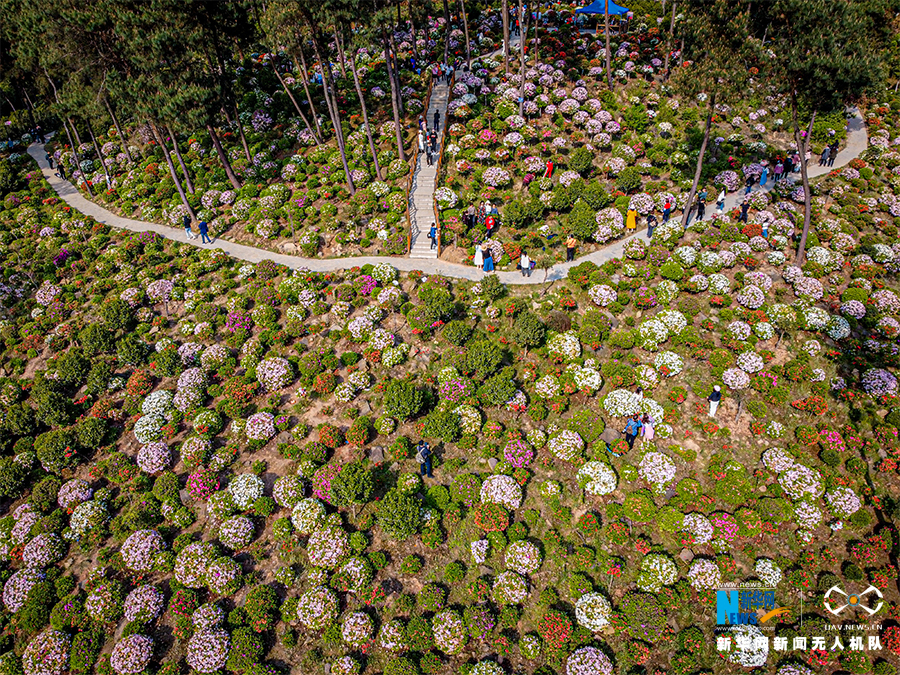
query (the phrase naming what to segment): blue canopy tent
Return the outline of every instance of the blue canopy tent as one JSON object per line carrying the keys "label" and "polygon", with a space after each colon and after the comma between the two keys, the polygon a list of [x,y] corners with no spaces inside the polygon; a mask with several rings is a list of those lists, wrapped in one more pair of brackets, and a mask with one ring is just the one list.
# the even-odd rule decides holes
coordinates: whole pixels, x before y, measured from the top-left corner
{"label": "blue canopy tent", "polygon": [[602,15],[606,13],[608,1],[608,12],[611,16],[628,14],[631,10],[625,7],[620,6],[611,0],[596,0],[591,4],[576,10],[576,14],[598,14]]}

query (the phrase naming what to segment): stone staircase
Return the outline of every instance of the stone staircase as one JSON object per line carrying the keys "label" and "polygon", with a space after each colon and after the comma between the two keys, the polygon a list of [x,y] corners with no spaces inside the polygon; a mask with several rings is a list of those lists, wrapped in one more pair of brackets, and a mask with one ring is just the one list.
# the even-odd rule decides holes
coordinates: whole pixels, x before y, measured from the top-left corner
{"label": "stone staircase", "polygon": [[[434,212],[434,193],[437,186],[437,156],[431,166],[427,164],[425,153],[420,153],[416,165],[410,193],[411,246],[409,257],[420,259],[436,259],[438,255],[438,248],[432,248],[428,234],[435,221]],[[440,141],[442,132],[446,123],[447,111],[450,91],[447,83],[443,80],[433,86],[426,118],[430,130],[435,110],[441,113],[440,127],[438,131],[438,151],[441,152]]]}

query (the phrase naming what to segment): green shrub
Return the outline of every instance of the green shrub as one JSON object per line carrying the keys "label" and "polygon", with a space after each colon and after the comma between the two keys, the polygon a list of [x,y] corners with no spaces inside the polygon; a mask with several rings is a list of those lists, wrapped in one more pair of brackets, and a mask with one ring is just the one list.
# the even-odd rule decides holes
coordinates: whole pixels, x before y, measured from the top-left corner
{"label": "green shrub", "polygon": [[568,157],[568,165],[570,169],[579,173],[583,174],[591,168],[593,160],[593,154],[585,147],[582,146],[575,149]]}
{"label": "green shrub", "polygon": [[402,541],[407,539],[418,531],[420,522],[420,504],[418,500],[394,488],[388,492],[378,505],[377,520],[380,527],[389,537]]}
{"label": "green shrub", "polygon": [[472,329],[469,325],[462,321],[454,320],[445,325],[441,332],[442,337],[448,341],[452,345],[459,347],[463,346],[469,339],[472,334]]}
{"label": "green shrub", "polygon": [[616,186],[618,190],[627,194],[632,192],[640,188],[642,183],[641,175],[637,168],[633,167],[627,167],[616,177]]}
{"label": "green shrub", "polygon": [[425,394],[413,383],[408,381],[394,380],[389,383],[386,389],[383,404],[385,414],[403,421],[414,418],[420,413],[425,402]]}
{"label": "green shrub", "polygon": [[663,278],[678,282],[684,278],[685,272],[681,265],[674,260],[670,259],[663,264],[660,269],[660,274]]}
{"label": "green shrub", "polygon": [[423,432],[426,437],[434,439],[440,439],[447,443],[451,443],[457,440],[461,436],[461,431],[459,415],[455,412],[451,410],[439,410],[435,409],[425,417]]}

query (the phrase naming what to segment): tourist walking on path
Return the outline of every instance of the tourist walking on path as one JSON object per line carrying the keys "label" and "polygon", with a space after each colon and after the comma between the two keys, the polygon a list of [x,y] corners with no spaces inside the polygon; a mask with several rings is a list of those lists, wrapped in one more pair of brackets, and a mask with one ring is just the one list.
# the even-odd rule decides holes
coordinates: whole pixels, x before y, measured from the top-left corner
{"label": "tourist walking on path", "polygon": [[784,168],[782,161],[778,159],[775,166],[774,171],[774,178],[776,182],[781,179]]}
{"label": "tourist walking on path", "polygon": [[417,445],[416,459],[420,466],[420,475],[432,478],[432,454],[429,445],[426,441],[422,440]]}
{"label": "tourist walking on path", "polygon": [[669,220],[672,206],[671,203],[667,200],[664,205],[662,222],[666,224]]}
{"label": "tourist walking on path", "polygon": [[526,252],[522,250],[519,263],[523,277],[530,276],[531,270],[531,262]]}
{"label": "tourist walking on path", "polygon": [[554,165],[551,159],[546,162],[544,178],[552,178],[552,174],[554,169]]}
{"label": "tourist walking on path", "polygon": [[739,222],[748,223],[748,213],[750,206],[749,199],[745,198],[741,206],[741,213],[739,218]]}
{"label": "tourist walking on path", "polygon": [[716,412],[721,400],[721,389],[719,385],[715,385],[712,392],[708,398],[709,406],[709,417],[715,417]]}
{"label": "tourist walking on path", "polygon": [[54,158],[48,153],[45,153],[45,159],[48,163],[50,169],[53,169]]}
{"label": "tourist walking on path", "polygon": [[483,252],[484,257],[483,268],[483,272],[494,272],[494,263],[491,252],[489,248],[485,248]]}
{"label": "tourist walking on path", "polygon": [[432,224],[428,235],[431,240],[431,249],[436,248],[438,244],[438,240],[437,229],[436,224]]}
{"label": "tourist walking on path", "polygon": [[436,109],[433,116],[433,132],[439,130],[440,126],[440,111]]}
{"label": "tourist walking on path", "polygon": [[[654,214],[650,213],[647,218],[647,237],[648,239],[652,238],[655,229],[657,225],[657,219]],[[665,219],[665,214],[664,217],[664,222],[668,222]]]}
{"label": "tourist walking on path", "polygon": [[565,243],[567,251],[567,261],[574,261],[577,243],[577,241],[574,236],[570,234]]}
{"label": "tourist walking on path", "polygon": [[819,163],[819,166],[826,166],[828,161],[831,150],[830,146],[826,146],[822,152]]}
{"label": "tourist walking on path", "polygon": [[768,176],[768,169],[767,162],[764,161],[762,164],[763,168],[760,178],[760,186],[765,187],[767,182]]}
{"label": "tourist walking on path", "polygon": [[705,213],[705,201],[701,199],[698,199],[697,204],[697,217],[698,221],[702,221],[704,217]]}
{"label": "tourist walking on path", "polygon": [[634,208],[628,208],[626,216],[626,228],[629,232],[629,234],[636,230],[637,213]]}
{"label": "tourist walking on path", "polygon": [[631,419],[628,420],[624,433],[630,450],[632,450],[636,439],[640,432],[643,425],[638,415],[634,415]]}
{"label": "tourist walking on path", "polygon": [[476,244],[475,249],[473,260],[473,265],[477,268],[482,268],[484,264],[484,259],[483,250],[480,244]]}
{"label": "tourist walking on path", "polygon": [[191,227],[191,218],[188,214],[183,217],[183,224],[186,235],[189,239],[194,239],[195,237],[192,232]]}
{"label": "tourist walking on path", "polygon": [[724,209],[725,201],[726,196],[724,188],[723,188],[717,197],[716,202],[717,212],[722,213]]}
{"label": "tourist walking on path", "polygon": [[838,152],[838,143],[835,141],[830,147],[830,151],[827,166],[832,167],[836,159]]}
{"label": "tourist walking on path", "polygon": [[425,149],[425,137],[423,131],[420,129],[418,133],[418,147],[420,153],[424,153]]}
{"label": "tourist walking on path", "polygon": [[201,243],[212,243],[212,240],[208,236],[207,222],[201,220],[198,226],[201,236]]}

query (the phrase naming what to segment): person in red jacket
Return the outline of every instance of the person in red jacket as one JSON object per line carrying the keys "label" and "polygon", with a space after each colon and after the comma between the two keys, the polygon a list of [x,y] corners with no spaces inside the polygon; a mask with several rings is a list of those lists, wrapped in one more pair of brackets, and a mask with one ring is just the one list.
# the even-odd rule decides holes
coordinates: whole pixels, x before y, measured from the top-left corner
{"label": "person in red jacket", "polygon": [[544,176],[546,178],[552,178],[552,175],[554,167],[552,160],[548,160],[546,164],[546,170]]}

